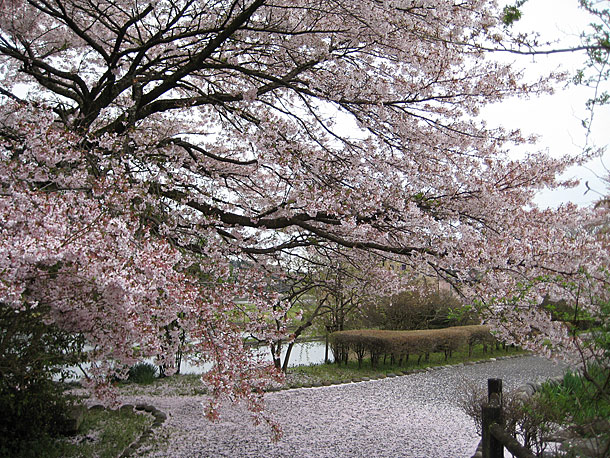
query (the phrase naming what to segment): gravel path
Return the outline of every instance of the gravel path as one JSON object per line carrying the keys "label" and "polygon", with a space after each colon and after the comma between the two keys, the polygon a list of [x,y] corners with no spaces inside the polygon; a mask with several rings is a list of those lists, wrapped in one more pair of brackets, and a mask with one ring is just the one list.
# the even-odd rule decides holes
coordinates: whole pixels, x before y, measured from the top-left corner
{"label": "gravel path", "polygon": [[168,418],[151,439],[157,450],[141,449],[137,455],[146,457],[201,458],[205,457],[306,458],[310,457],[323,458],[352,457],[375,458],[448,458],[471,457],[479,441],[473,422],[457,406],[457,400],[465,386],[472,383],[485,388],[487,378],[502,378],[505,392],[529,382],[535,382],[564,373],[563,367],[538,357],[528,356],[501,360],[466,366],[453,366],[427,372],[380,380],[316,388],[293,389],[269,394],[266,399],[269,409],[282,426],[284,434],[279,443],[271,443],[267,428],[253,426],[245,409],[233,406],[224,408],[219,422],[211,423],[203,418],[202,397],[143,397],[125,398],[124,403],[149,402],[168,414]]}

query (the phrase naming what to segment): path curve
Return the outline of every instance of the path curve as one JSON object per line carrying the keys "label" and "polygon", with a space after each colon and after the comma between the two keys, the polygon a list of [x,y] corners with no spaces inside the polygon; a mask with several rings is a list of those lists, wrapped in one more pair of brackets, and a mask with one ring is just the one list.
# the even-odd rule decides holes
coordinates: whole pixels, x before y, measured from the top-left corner
{"label": "path curve", "polygon": [[472,456],[479,441],[474,424],[457,406],[457,401],[467,383],[485,387],[487,378],[502,378],[506,392],[529,382],[537,382],[562,374],[565,367],[539,357],[529,356],[487,362],[483,364],[451,366],[427,372],[380,380],[316,388],[296,389],[267,394],[267,407],[283,427],[283,438],[277,443],[271,443],[269,433],[265,427],[253,425],[246,410],[238,406],[224,407],[219,422],[211,423],[203,417],[202,397],[125,397],[124,403],[150,402],[168,414],[168,419],[151,440],[151,446],[140,449],[138,455],[146,457],[203,458],[221,457],[242,458],[352,458],[464,458]]}

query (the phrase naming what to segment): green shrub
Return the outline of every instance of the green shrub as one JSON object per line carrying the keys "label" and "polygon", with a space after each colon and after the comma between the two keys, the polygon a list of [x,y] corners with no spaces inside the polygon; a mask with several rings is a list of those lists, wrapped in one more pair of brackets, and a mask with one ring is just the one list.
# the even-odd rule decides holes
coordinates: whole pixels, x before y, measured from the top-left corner
{"label": "green shrub", "polygon": [[56,435],[61,431],[69,401],[64,394],[62,385],[55,380],[60,380],[68,374],[64,368],[81,360],[82,340],[53,326],[45,324],[46,309],[42,306],[34,307],[25,306],[18,310],[0,302],[0,456],[44,456],[42,452],[36,450],[30,443],[40,443]]}
{"label": "green shrub", "polygon": [[[4,387],[0,395],[0,438],[4,438],[0,444],[0,457],[44,457],[45,444],[58,435],[64,428],[69,401],[64,395],[59,385],[55,382],[43,379],[35,381],[24,390]],[[38,444],[40,447],[32,446]]]}
{"label": "green shrub", "polygon": [[572,372],[566,373],[561,383],[557,384],[548,383],[543,385],[539,394],[540,398],[551,407],[556,421],[560,423],[572,423],[582,426],[583,432],[588,425],[593,425],[604,419],[610,419],[610,400],[608,396],[610,389],[610,369],[598,366],[591,366],[588,370],[589,380],[578,373]]}
{"label": "green shrub", "polygon": [[82,424],[78,434],[72,437],[37,437],[22,441],[17,448],[7,449],[0,444],[0,458],[115,458],[123,455],[124,450],[137,439],[149,428],[153,420],[147,415],[142,415],[132,410],[122,409],[118,410],[100,409],[85,410]]}
{"label": "green shrub", "polygon": [[154,364],[141,362],[133,366],[129,369],[128,378],[129,381],[140,384],[148,384],[153,383],[157,376],[157,368]]}

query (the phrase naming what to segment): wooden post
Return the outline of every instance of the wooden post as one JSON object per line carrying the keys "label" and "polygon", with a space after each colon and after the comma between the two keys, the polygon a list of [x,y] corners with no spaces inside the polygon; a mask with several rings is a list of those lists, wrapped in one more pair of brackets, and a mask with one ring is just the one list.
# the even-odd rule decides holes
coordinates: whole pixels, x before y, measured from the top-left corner
{"label": "wooden post", "polygon": [[502,413],[500,404],[495,402],[483,405],[482,410],[482,432],[483,458],[503,458],[504,448],[500,442],[492,435],[490,429],[493,424],[500,424]]}
{"label": "wooden post", "polygon": [[503,425],[502,412],[502,379],[488,379],[488,402],[482,406],[482,432],[483,458],[503,458],[504,450],[502,443],[497,440],[491,433],[490,429],[493,424]]}
{"label": "wooden post", "polygon": [[498,401],[499,403],[501,407],[503,403],[502,398],[502,379],[494,379],[490,378],[488,381],[488,402],[492,402],[495,397]]}

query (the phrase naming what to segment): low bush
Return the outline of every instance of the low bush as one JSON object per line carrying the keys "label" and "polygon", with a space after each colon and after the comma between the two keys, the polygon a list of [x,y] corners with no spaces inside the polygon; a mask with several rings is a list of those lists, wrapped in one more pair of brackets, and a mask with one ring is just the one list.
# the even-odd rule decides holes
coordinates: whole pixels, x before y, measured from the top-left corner
{"label": "low bush", "polygon": [[151,425],[153,421],[150,415],[142,414],[132,410],[125,410],[94,409],[85,411],[82,424],[78,433],[73,436],[60,437],[38,436],[22,442],[19,447],[8,451],[0,446],[0,457],[5,458],[115,458],[123,455],[126,448],[137,440]]}
{"label": "low bush", "polygon": [[334,347],[339,354],[334,356],[337,362],[347,362],[347,356],[350,351],[355,354],[361,366],[365,353],[369,352],[373,368],[377,365],[381,356],[391,355],[392,360],[398,359],[399,361],[408,360],[410,355],[418,355],[418,363],[422,357],[428,358],[430,353],[443,352],[446,360],[453,352],[467,345],[471,349],[474,344],[484,341],[491,342],[493,338],[487,326],[467,326],[428,330],[401,331],[379,330],[353,330],[336,332],[330,335],[330,339]]}
{"label": "low bush", "polygon": [[[503,392],[502,400],[504,428],[523,445],[533,451],[536,456],[542,456],[547,448],[546,438],[552,433],[557,431],[557,426],[548,412],[548,406],[537,397],[532,397],[525,405],[522,398],[513,391]],[[463,411],[474,420],[479,435],[481,434],[482,424],[482,407],[487,401],[487,390],[465,382],[463,392],[458,404]]]}
{"label": "low bush", "polygon": [[610,369],[597,366],[593,366],[588,369],[588,379],[577,372],[570,372],[566,373],[561,383],[557,384],[549,383],[543,384],[538,394],[539,398],[549,406],[550,412],[557,423],[576,428],[580,434],[586,437],[598,435],[602,430],[606,430],[606,434],[610,434],[610,400],[608,396],[610,389]]}
{"label": "low bush", "polygon": [[458,328],[464,331],[468,334],[468,339],[469,355],[471,355],[473,347],[478,344],[482,344],[484,349],[486,350],[488,345],[496,344],[496,340],[490,332],[489,328],[487,326],[477,325],[465,325]]}
{"label": "low bush", "polygon": [[[503,415],[506,429],[524,445],[532,450],[536,456],[561,456],[565,457],[586,456],[590,458],[607,458],[610,454],[610,401],[598,390],[604,387],[607,391],[610,378],[609,369],[597,366],[589,368],[588,379],[578,373],[568,372],[560,383],[547,382],[532,396],[525,400],[521,396],[515,396],[513,392],[503,393]],[[487,398],[487,392],[480,388],[466,385],[460,404],[462,410],[473,419],[480,434],[481,430],[481,409]],[[549,450],[549,437],[564,442],[562,446],[564,452],[560,455],[555,455]],[[578,449],[584,442],[587,446],[586,454]]]}
{"label": "low bush", "polygon": [[135,383],[142,384],[148,384],[153,383],[157,376],[157,367],[150,363],[146,363],[142,362],[136,364],[129,369],[128,376],[128,380]]}
{"label": "low bush", "polygon": [[46,456],[44,451],[51,440],[62,432],[66,423],[69,401],[58,384],[52,381],[42,379],[33,381],[26,389],[17,389],[13,387],[3,387],[0,396],[0,448],[0,457],[38,458]]}

